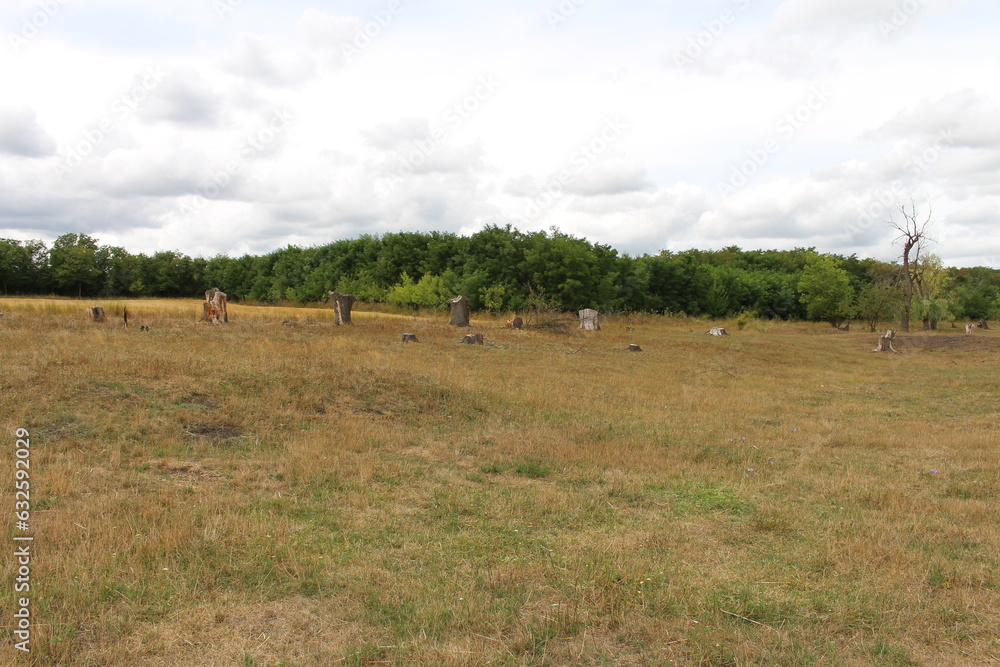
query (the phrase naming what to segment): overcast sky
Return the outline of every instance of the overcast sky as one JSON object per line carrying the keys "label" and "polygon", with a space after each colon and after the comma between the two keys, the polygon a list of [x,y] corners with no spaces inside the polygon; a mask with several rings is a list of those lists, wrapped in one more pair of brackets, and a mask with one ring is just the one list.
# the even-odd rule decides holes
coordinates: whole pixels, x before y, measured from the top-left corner
{"label": "overcast sky", "polygon": [[950,265],[1000,265],[1000,3],[993,0],[676,0],[670,2],[410,0],[316,2],[247,0],[5,0],[0,8],[0,237],[52,239],[65,232],[83,232],[136,253],[175,249],[191,255],[262,253],[290,244],[309,246],[368,233],[435,230],[471,234],[489,224],[511,224],[524,231],[558,229],[632,254],[738,245],[746,249],[815,246],[818,250],[889,259],[895,256],[888,214],[912,197],[922,221],[932,206],[934,250]]}

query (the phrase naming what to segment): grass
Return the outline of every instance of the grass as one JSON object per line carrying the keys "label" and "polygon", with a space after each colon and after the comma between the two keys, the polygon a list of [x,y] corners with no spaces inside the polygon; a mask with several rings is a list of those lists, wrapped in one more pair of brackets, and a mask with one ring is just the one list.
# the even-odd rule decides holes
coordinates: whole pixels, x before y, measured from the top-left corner
{"label": "grass", "polygon": [[[83,321],[82,307],[102,304],[114,320],[124,302],[2,298],[0,420],[10,442],[17,427],[31,430],[34,652],[20,664],[285,665],[563,665],[567,664],[834,665],[982,664],[1000,659],[1000,622],[996,374],[1000,337],[991,330],[967,336],[945,331],[897,336],[898,355],[873,355],[874,335],[806,324],[718,322],[734,335],[708,338],[706,321],[646,316],[603,318],[601,332],[504,331],[502,317],[473,319],[487,345],[465,347],[445,316],[357,312],[353,327],[334,327],[328,310],[232,305],[229,326],[198,324],[198,301],[128,301],[132,329]],[[0,664],[18,661],[8,631],[0,650]],[[13,463],[1,482],[7,504],[13,504]],[[13,585],[4,587],[3,609],[14,607]],[[13,582],[13,559],[3,559],[3,577]],[[419,344],[402,345],[403,331],[418,333]]]}

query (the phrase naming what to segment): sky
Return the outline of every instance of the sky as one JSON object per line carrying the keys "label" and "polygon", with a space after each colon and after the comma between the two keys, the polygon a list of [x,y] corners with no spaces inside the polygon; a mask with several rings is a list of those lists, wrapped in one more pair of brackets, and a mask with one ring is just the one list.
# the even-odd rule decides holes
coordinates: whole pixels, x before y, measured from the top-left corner
{"label": "sky", "polygon": [[4,0],[0,10],[0,237],[50,241],[67,232],[84,233],[134,253],[176,250],[192,256],[262,254],[291,244],[310,247],[345,238],[402,231],[473,233],[488,225],[510,225],[524,232],[555,229],[635,255],[699,248],[785,249],[797,247],[890,260],[900,253],[890,221],[904,222],[900,207],[929,223],[930,249],[951,266],[1000,266],[1000,4],[992,0],[734,0],[609,3],[597,0],[392,0],[321,2],[245,0]]}

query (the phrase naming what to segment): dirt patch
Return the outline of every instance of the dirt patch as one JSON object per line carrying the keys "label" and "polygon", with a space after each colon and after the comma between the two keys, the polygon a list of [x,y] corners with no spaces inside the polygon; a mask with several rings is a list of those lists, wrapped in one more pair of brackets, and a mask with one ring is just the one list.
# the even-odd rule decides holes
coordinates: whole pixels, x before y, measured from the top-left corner
{"label": "dirt patch", "polygon": [[234,427],[222,424],[203,423],[201,424],[186,425],[185,429],[190,435],[215,441],[222,441],[242,437],[246,434]]}
{"label": "dirt patch", "polygon": [[205,468],[197,463],[160,461],[155,464],[158,470],[179,481],[211,481],[223,479],[222,475],[214,471]]}
{"label": "dirt patch", "polygon": [[898,334],[893,341],[893,347],[901,351],[947,351],[951,350],[970,351],[983,351],[1000,350],[1000,337],[969,335],[924,335]]}
{"label": "dirt patch", "polygon": [[209,409],[214,409],[218,407],[216,403],[212,401],[209,397],[203,394],[195,392],[193,392],[181,397],[178,401],[178,405],[189,405]]}

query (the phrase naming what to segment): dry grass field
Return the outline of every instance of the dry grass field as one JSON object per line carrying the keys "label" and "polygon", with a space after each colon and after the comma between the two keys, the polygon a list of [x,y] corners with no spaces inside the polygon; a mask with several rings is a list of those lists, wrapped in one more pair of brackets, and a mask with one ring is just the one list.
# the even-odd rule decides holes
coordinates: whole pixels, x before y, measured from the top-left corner
{"label": "dry grass field", "polygon": [[[950,330],[897,336],[897,355],[872,354],[876,335],[819,325],[753,322],[747,325],[645,316],[603,318],[601,332],[501,329],[501,319],[472,318],[487,344],[467,347],[445,314],[415,317],[355,311],[355,326],[334,328],[332,310],[232,306],[227,326],[197,323],[198,301],[128,301],[133,327],[117,324],[123,302],[102,302],[113,318],[104,324],[86,322],[79,301],[0,298],[0,419],[5,440],[0,495],[10,518],[3,553],[4,664],[67,665],[975,665],[1000,663],[1000,332]],[[14,432],[25,427],[31,435],[32,653],[14,650]],[[720,323],[734,334],[721,339],[702,333]],[[417,344],[401,344],[402,332],[417,333]]]}

